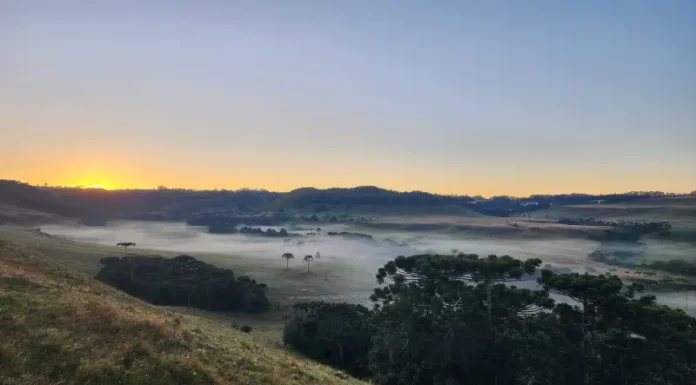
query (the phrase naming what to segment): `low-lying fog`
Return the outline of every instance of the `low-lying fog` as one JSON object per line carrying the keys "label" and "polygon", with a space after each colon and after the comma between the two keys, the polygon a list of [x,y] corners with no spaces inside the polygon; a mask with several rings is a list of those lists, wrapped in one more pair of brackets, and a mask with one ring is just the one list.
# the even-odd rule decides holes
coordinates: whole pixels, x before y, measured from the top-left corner
{"label": "low-lying fog", "polygon": [[[356,229],[346,225],[331,225],[321,224],[321,234],[302,237],[279,238],[237,234],[208,234],[206,228],[189,226],[184,223],[132,221],[111,222],[106,227],[90,227],[74,225],[46,225],[41,228],[46,233],[85,242],[112,246],[119,242],[135,242],[137,248],[153,249],[191,255],[211,263],[250,275],[273,286],[275,277],[265,270],[264,265],[273,268],[275,273],[284,264],[279,256],[287,251],[297,256],[292,263],[300,272],[303,267],[302,256],[309,254],[314,256],[319,252],[320,258],[312,263],[312,267],[318,270],[332,271],[331,280],[324,278],[330,284],[320,288],[306,289],[315,292],[327,290],[330,294],[341,293],[344,300],[365,298],[375,285],[374,276],[378,268],[397,256],[424,253],[451,253],[453,249],[467,253],[509,255],[521,259],[535,257],[554,267],[580,272],[602,273],[611,270],[611,266],[588,260],[587,255],[597,248],[598,242],[581,239],[531,240],[490,238],[459,238],[448,234],[381,231],[371,231]],[[662,301],[674,307],[687,307],[685,293],[664,293],[657,296]],[[374,242],[324,235],[330,231],[344,231],[368,233],[374,237]],[[316,227],[289,225],[284,227],[291,233],[305,234],[315,232]],[[665,259],[680,258],[681,250],[674,251],[660,246]],[[689,307],[696,310],[696,293],[691,293]],[[531,281],[517,286],[531,286]]]}

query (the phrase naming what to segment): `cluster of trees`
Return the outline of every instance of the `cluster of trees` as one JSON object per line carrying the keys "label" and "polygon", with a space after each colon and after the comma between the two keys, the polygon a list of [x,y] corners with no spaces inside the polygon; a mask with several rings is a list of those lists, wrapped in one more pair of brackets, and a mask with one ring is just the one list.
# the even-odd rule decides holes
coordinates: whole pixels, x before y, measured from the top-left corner
{"label": "cluster of trees", "polygon": [[230,224],[222,223],[218,223],[208,226],[208,233],[215,234],[233,234],[237,233],[237,230],[235,226]]}
{"label": "cluster of trees", "polygon": [[338,236],[346,238],[365,240],[374,241],[374,239],[372,235],[363,233],[349,232],[327,232],[326,234],[329,236]]}
{"label": "cluster of trees", "polygon": [[279,230],[277,230],[270,228],[264,231],[260,228],[248,227],[245,226],[238,230],[240,234],[244,234],[259,235],[269,237],[287,237],[290,235],[286,229],[282,228]]}
{"label": "cluster of trees", "polygon": [[241,311],[253,313],[262,313],[269,309],[270,303],[266,296],[267,286],[245,276],[236,278],[231,270],[218,268],[197,260],[190,256],[182,255],[171,259],[156,257],[140,257],[128,256],[121,258],[110,257],[101,260],[103,267],[98,273],[96,278],[127,293],[157,305],[186,306],[219,311]]}
{"label": "cluster of trees", "polygon": [[657,270],[663,271],[675,274],[696,277],[696,263],[682,260],[674,259],[664,261],[657,261],[646,264],[642,264],[642,267]]}
{"label": "cluster of trees", "polygon": [[601,262],[621,266],[635,266],[635,258],[641,256],[645,251],[645,244],[641,241],[641,237],[646,234],[657,233],[661,236],[669,236],[672,225],[668,222],[639,222],[625,221],[615,222],[581,218],[579,223],[584,224],[589,223],[593,223],[604,226],[614,226],[615,228],[596,235],[590,235],[589,238],[600,242],[598,249],[587,255],[590,259]]}
{"label": "cluster of trees", "polygon": [[556,222],[560,224],[571,225],[596,226],[609,226],[614,227],[618,230],[624,232],[629,232],[643,235],[653,233],[668,234],[672,227],[670,223],[666,221],[640,222],[641,221],[611,221],[592,218],[593,217],[587,218],[579,217],[581,218],[561,218]]}
{"label": "cluster of trees", "polygon": [[371,340],[374,333],[370,311],[365,306],[343,303],[316,302],[300,303],[293,306],[294,314],[285,326],[283,336],[284,344],[296,350],[313,359],[338,368],[358,377],[366,377],[370,375],[368,360],[368,354],[372,346]]}
{"label": "cluster of trees", "polygon": [[[542,261],[535,259],[523,261],[506,256],[481,258],[475,255],[453,255],[421,255],[397,258],[378,270],[377,280],[381,285],[370,298],[375,305],[372,311],[356,305],[315,303],[298,305],[284,332],[285,345],[309,356],[347,371],[358,377],[368,377],[376,383],[389,385],[524,384],[665,384],[692,384],[696,374],[696,320],[677,310],[656,304],[654,296],[640,296],[640,285],[625,285],[617,276],[603,275],[558,274],[548,270],[536,271]],[[519,288],[509,284],[528,274],[537,274],[541,288],[533,290]],[[549,293],[556,293],[569,299],[569,303],[555,303]]]}
{"label": "cluster of trees", "polygon": [[[579,224],[587,225],[591,223],[596,226],[613,226],[614,229],[605,231],[603,235],[593,236],[594,239],[600,240],[623,242],[634,242],[639,240],[641,236],[653,233],[657,233],[661,236],[669,236],[672,227],[670,223],[665,221],[655,222],[641,222],[623,221],[617,222],[597,220],[591,218],[588,220],[578,220]],[[564,224],[574,224],[569,222],[573,220],[566,219]]]}

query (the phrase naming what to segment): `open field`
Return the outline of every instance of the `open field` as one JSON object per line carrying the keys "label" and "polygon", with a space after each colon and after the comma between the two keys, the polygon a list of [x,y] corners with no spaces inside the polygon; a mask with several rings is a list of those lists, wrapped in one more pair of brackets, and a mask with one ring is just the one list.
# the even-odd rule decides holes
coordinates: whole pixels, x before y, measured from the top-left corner
{"label": "open field", "polygon": [[533,217],[540,218],[550,217],[555,218],[576,218],[580,217],[613,220],[646,221],[668,221],[673,226],[672,235],[673,240],[685,241],[696,243],[696,197],[680,197],[678,198],[659,198],[636,201],[625,204],[597,204],[558,206],[545,210],[532,213]]}
{"label": "open field", "polygon": [[11,385],[56,384],[110,384],[159,385],[171,384],[192,385],[240,384],[357,384],[362,383],[338,371],[269,346],[264,339],[232,329],[228,322],[171,312],[145,303],[93,280],[84,274],[55,266],[51,254],[42,255],[16,244],[0,240],[0,363],[1,383]]}
{"label": "open field", "polygon": [[610,227],[584,226],[572,226],[555,223],[547,219],[534,219],[515,217],[506,218],[485,216],[475,217],[467,217],[448,215],[425,215],[421,216],[385,216],[375,218],[371,224],[383,227],[392,227],[415,230],[447,230],[479,236],[549,239],[558,238],[571,238],[576,237],[585,238],[589,235],[600,233]]}

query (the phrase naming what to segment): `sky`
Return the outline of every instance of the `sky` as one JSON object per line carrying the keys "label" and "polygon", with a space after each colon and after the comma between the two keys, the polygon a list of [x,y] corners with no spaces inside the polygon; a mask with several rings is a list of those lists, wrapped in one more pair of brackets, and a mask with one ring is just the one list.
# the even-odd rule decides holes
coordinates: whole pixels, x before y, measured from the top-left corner
{"label": "sky", "polygon": [[396,190],[420,190],[446,194],[527,195],[534,193],[654,191],[687,192],[696,190],[696,2],[687,0],[579,1],[367,1],[363,0],[265,1],[73,1],[0,0],[0,179],[18,179],[32,184],[102,186],[109,188],[149,188],[159,186],[211,189],[261,188],[280,192],[308,186],[321,188],[373,185]]}

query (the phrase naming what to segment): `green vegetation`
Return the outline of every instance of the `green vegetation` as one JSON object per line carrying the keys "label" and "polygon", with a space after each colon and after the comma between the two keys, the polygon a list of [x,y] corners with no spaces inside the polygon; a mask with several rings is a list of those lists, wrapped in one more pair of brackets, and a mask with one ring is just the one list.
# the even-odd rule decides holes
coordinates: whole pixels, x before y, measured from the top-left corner
{"label": "green vegetation", "polygon": [[373,334],[369,311],[365,306],[341,303],[309,302],[294,305],[293,315],[284,328],[283,338],[284,344],[290,348],[320,362],[329,364],[335,367],[346,371],[357,377],[365,377],[369,375],[367,355],[372,346],[371,339]]}
{"label": "green vegetation", "polygon": [[228,324],[164,311],[77,273],[57,268],[43,256],[30,253],[24,248],[0,241],[0,383],[10,385],[58,384],[73,385],[93,384],[106,385],[213,385],[236,384],[281,385],[345,385],[362,383],[340,372],[261,343],[253,336],[231,328]]}
{"label": "green vegetation", "polygon": [[696,263],[675,259],[665,261],[657,261],[641,265],[642,267],[657,270],[663,271],[675,274],[687,276],[696,277]]}
{"label": "green vegetation", "polygon": [[209,226],[208,227],[208,233],[215,234],[233,234],[237,233],[237,230],[235,226],[224,223],[216,223]]}
{"label": "green vegetation", "polygon": [[279,230],[277,230],[270,228],[265,231],[259,228],[247,227],[242,227],[239,231],[240,234],[258,235],[268,237],[287,237],[292,234],[288,233],[286,229],[282,228]]}
{"label": "green vegetation", "polygon": [[326,234],[329,236],[338,236],[346,238],[365,240],[370,241],[374,241],[374,239],[372,235],[368,234],[352,232],[327,232]]}
{"label": "green vegetation", "polygon": [[[371,298],[375,305],[374,311],[345,304],[312,303],[298,306],[296,313],[286,326],[285,341],[291,347],[311,357],[368,377],[379,384],[421,385],[492,384],[627,384],[691,384],[696,372],[696,320],[680,311],[656,304],[653,296],[638,296],[642,289],[639,285],[625,285],[616,275],[558,274],[543,269],[538,282],[544,286],[536,291],[509,286],[511,280],[535,273],[540,260],[520,261],[507,256],[482,258],[461,253],[457,255],[421,255],[398,258],[378,270],[377,281],[385,285],[377,288]],[[572,304],[556,303],[548,296],[551,291],[572,300]]]}
{"label": "green vegetation", "polygon": [[153,257],[126,257],[120,258],[110,257],[102,260],[103,267],[96,278],[129,294],[143,299],[153,304],[196,307],[208,310],[229,311],[235,310],[253,313],[267,312],[270,304],[266,296],[266,284],[260,284],[246,276],[235,278],[231,270],[218,268],[185,255],[170,259]]}

